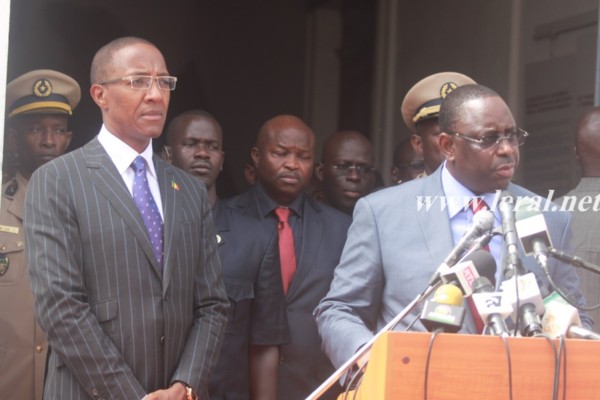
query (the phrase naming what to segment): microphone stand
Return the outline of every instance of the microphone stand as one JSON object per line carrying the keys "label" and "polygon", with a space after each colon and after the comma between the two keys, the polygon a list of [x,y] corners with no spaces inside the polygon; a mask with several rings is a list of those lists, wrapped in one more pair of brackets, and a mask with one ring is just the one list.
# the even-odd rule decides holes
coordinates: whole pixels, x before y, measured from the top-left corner
{"label": "microphone stand", "polygon": [[567,254],[554,248],[548,248],[548,254],[554,258],[567,263],[573,266],[585,269],[596,274],[600,274],[600,267],[586,261],[576,256],[570,255]]}
{"label": "microphone stand", "polygon": [[369,352],[376,340],[385,333],[394,329],[396,325],[400,322],[417,306],[420,301],[426,297],[441,284],[441,279],[435,283],[430,285],[402,310],[386,325],[363,346],[349,359],[316,389],[305,399],[308,400],[314,400],[318,399],[355,364],[362,357]]}

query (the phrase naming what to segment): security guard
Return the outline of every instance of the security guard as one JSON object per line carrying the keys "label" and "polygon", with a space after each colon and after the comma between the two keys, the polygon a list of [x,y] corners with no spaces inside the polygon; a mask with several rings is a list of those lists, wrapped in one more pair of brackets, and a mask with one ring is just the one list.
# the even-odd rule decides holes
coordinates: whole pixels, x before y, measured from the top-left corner
{"label": "security guard", "polygon": [[63,154],[69,145],[72,134],[68,128],[68,118],[80,100],[81,92],[78,83],[67,75],[51,70],[34,70],[23,75],[8,83],[6,92],[7,139],[16,150],[18,163],[16,175],[2,186],[2,197],[0,212],[0,398],[34,400],[42,398],[47,346],[45,336],[36,322],[34,312],[34,300],[31,292],[24,253],[23,213],[25,196],[28,180],[37,167]]}
{"label": "security guard", "polygon": [[403,120],[412,133],[411,142],[416,152],[424,157],[425,167],[424,176],[436,170],[442,162],[443,158],[438,143],[439,130],[438,121],[440,106],[444,98],[453,90],[459,86],[477,83],[466,75],[454,72],[441,72],[429,76],[416,83],[406,94],[401,107]]}

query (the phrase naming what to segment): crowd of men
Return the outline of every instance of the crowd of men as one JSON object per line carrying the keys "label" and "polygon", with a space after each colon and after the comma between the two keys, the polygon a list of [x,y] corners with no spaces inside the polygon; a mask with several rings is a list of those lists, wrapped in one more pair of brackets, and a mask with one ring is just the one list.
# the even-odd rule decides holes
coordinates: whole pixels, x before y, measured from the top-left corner
{"label": "crowd of men", "polygon": [[[416,196],[457,195],[490,200],[495,191],[507,189],[516,195],[534,195],[511,182],[526,135],[518,128],[510,110],[497,93],[462,74],[447,71],[423,78],[408,91],[402,105],[402,116],[412,136],[398,143],[389,177],[396,186],[382,189],[378,184],[374,150],[365,134],[347,129],[327,136],[318,163],[313,129],[295,115],[277,115],[268,120],[259,129],[244,172],[251,188],[231,199],[218,198],[216,182],[225,160],[223,145],[229,138],[213,115],[203,110],[190,110],[176,116],[165,126],[171,92],[177,85],[158,47],[144,39],[124,36],[101,47],[92,60],[90,95],[102,113],[102,128],[87,145],[66,153],[72,136],[67,121],[81,98],[80,85],[65,74],[49,70],[30,71],[7,85],[7,147],[13,149],[18,163],[3,185],[0,218],[0,302],[19,306],[0,308],[0,340],[6,367],[0,377],[0,393],[7,398],[114,399],[304,399],[422,290],[432,273],[473,221],[474,210],[455,209],[416,213]],[[574,269],[560,262],[549,266],[554,280],[583,306],[584,301]],[[571,251],[570,215],[558,212],[547,215],[556,247]],[[590,143],[599,141],[594,130],[578,136],[578,152],[587,177],[599,176]],[[533,258],[523,256],[525,268],[537,274],[542,285],[549,283]],[[152,152],[152,141],[164,133],[166,145],[159,155]],[[493,239],[489,249],[500,264],[502,253],[500,238]],[[343,389],[335,384],[322,398],[334,400]],[[477,334],[471,314],[462,331]],[[585,118],[598,122],[598,110]],[[501,225],[501,216],[495,212],[496,225]]]}

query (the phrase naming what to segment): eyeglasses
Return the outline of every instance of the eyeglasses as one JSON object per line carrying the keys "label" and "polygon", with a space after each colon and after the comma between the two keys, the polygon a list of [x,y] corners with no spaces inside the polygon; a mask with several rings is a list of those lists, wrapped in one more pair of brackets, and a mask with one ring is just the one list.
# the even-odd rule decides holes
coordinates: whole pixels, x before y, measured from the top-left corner
{"label": "eyeglasses", "polygon": [[367,165],[362,164],[342,163],[337,164],[332,164],[333,170],[336,175],[341,176],[350,175],[351,170],[355,170],[357,174],[361,176],[365,176],[374,173],[375,169],[374,167]]}
{"label": "eyeglasses", "polygon": [[132,76],[127,76],[104,81],[103,81],[98,84],[102,85],[119,82],[120,81],[129,81],[131,88],[137,90],[149,90],[151,87],[154,80],[156,80],[159,89],[166,91],[171,91],[175,90],[177,78],[172,76],[157,76],[135,75],[130,75]]}
{"label": "eyeglasses", "polygon": [[464,135],[458,132],[452,134],[478,146],[482,149],[488,149],[496,146],[503,140],[507,140],[511,146],[519,146],[524,144],[529,133],[522,129],[516,128],[515,132],[508,132],[504,134],[497,133],[483,136],[477,139]]}
{"label": "eyeglasses", "polygon": [[414,171],[419,171],[424,170],[426,164],[422,161],[419,162],[416,162],[404,164],[395,165],[396,168],[401,169],[410,169]]}

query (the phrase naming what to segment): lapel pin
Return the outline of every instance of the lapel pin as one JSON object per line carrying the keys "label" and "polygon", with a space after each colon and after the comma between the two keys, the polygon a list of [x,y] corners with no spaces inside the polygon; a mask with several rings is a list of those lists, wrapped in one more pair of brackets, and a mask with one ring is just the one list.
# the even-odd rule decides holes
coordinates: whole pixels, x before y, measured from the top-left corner
{"label": "lapel pin", "polygon": [[172,181],[171,184],[173,189],[177,191],[181,190],[180,189],[180,186],[174,181]]}

